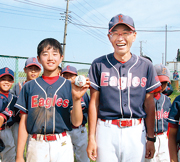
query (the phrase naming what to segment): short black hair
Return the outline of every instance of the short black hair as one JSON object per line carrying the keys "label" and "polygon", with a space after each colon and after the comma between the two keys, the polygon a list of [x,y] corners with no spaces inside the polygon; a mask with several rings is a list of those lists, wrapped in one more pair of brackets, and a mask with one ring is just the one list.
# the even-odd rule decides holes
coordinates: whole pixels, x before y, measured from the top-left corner
{"label": "short black hair", "polygon": [[43,40],[38,44],[37,51],[38,56],[40,57],[40,53],[44,50],[43,49],[49,46],[49,48],[53,48],[57,50],[59,50],[60,55],[62,56],[62,51],[63,53],[62,48],[62,47],[60,43],[60,42],[53,38],[47,38]]}
{"label": "short black hair", "polygon": [[62,72],[62,67],[60,66],[58,66],[58,70],[61,70]]}
{"label": "short black hair", "polygon": [[145,55],[141,56],[147,59],[153,63],[151,58]]}

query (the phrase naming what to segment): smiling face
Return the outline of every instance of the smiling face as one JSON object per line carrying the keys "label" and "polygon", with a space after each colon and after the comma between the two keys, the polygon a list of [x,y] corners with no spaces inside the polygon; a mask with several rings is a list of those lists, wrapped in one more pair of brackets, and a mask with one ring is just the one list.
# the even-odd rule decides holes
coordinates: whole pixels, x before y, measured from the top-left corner
{"label": "smiling face", "polygon": [[39,77],[41,70],[38,66],[34,65],[30,65],[32,66],[29,66],[25,68],[24,67],[24,71],[27,75],[27,80],[25,81],[29,81],[37,78],[38,77]]}
{"label": "smiling face", "polygon": [[136,32],[131,30],[128,26],[121,24],[116,26],[115,26],[112,31],[108,34],[108,37],[114,49],[114,57],[119,60],[122,61],[127,61],[129,60],[131,56],[130,49],[132,45],[136,38]]}
{"label": "smiling face", "polygon": [[0,92],[3,93],[8,93],[10,89],[12,86],[12,85],[14,82],[13,78],[9,75],[5,75],[1,77],[0,80]]}
{"label": "smiling face", "polygon": [[37,56],[39,63],[41,63],[44,69],[44,73],[42,73],[46,76],[51,76],[49,77],[57,76],[58,72],[58,67],[61,62],[62,62],[63,56],[61,56],[59,50],[49,46],[45,47],[47,48],[44,48],[40,54],[40,56]]}

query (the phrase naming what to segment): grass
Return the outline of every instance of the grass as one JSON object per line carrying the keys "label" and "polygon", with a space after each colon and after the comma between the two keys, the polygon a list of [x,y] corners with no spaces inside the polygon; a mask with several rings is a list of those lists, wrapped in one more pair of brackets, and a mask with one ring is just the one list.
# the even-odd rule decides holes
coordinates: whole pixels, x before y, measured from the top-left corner
{"label": "grass", "polygon": [[173,92],[169,97],[171,98],[171,104],[177,96],[180,95],[180,91],[176,91],[178,90],[174,91]]}

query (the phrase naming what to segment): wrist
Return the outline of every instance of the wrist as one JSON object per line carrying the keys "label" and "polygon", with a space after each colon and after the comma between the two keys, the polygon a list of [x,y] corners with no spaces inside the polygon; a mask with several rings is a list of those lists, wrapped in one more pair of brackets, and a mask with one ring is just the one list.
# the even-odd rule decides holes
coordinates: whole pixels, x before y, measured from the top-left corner
{"label": "wrist", "polygon": [[147,135],[147,140],[152,142],[156,142],[156,137],[148,137]]}

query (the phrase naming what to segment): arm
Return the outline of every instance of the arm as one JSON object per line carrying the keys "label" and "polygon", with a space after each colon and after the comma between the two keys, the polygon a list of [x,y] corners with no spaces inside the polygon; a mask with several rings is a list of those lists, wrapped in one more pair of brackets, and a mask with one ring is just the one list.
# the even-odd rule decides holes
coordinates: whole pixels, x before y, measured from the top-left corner
{"label": "arm", "polygon": [[27,130],[26,123],[27,125],[27,114],[23,114],[22,113],[21,118],[19,125],[18,136],[17,152],[16,162],[24,162],[24,158],[23,156],[24,150],[28,135]]}
{"label": "arm", "polygon": [[[147,93],[145,98],[144,105],[145,108],[144,108],[147,115],[145,119],[147,131],[147,136],[151,138],[155,137],[154,136],[154,132],[155,118],[155,106],[153,96],[155,95],[152,93]],[[146,153],[145,158],[146,158],[150,159],[153,158],[155,150],[154,143],[155,142],[149,141],[147,139],[146,148]]]}
{"label": "arm", "polygon": [[81,104],[81,98],[85,93],[89,87],[90,83],[89,78],[86,79],[86,83],[83,87],[79,87],[74,84],[74,81],[72,81],[72,94],[73,104],[73,108],[71,112],[71,121],[74,126],[78,126],[82,124],[83,118],[83,114]]}
{"label": "arm", "polygon": [[175,128],[171,128],[170,126],[169,135],[168,144],[170,157],[170,161],[173,162],[178,162],[177,149],[177,145],[176,141],[177,131],[179,129]]}
{"label": "arm", "polygon": [[4,120],[3,116],[0,116],[0,126],[1,128],[4,122]]}
{"label": "arm", "polygon": [[97,156],[97,148],[95,138],[96,129],[97,119],[98,112],[99,100],[99,95],[100,95],[99,91],[96,90],[92,88],[90,88],[90,96],[91,96],[89,105],[88,116],[88,130],[89,128],[88,135],[89,140],[88,143],[87,152],[88,156],[91,160],[95,161]]}

